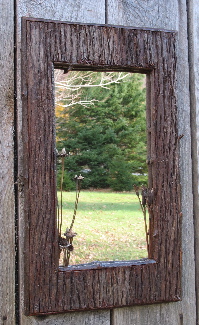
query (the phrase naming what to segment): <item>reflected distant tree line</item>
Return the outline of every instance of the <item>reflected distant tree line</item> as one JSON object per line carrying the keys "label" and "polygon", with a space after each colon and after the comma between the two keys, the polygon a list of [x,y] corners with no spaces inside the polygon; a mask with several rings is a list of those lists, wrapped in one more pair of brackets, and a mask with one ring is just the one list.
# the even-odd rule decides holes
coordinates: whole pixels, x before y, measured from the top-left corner
{"label": "reflected distant tree line", "polygon": [[[55,74],[56,88],[56,146],[59,152],[64,147],[68,155],[65,159],[65,172],[64,176],[63,189],[68,190],[73,190],[75,185],[73,181],[74,176],[81,173],[85,177],[82,183],[82,188],[111,188],[116,191],[127,191],[132,190],[133,185],[147,184],[147,171],[146,158],[147,154],[146,131],[145,76],[138,74],[127,73],[121,72],[117,73],[113,72],[89,72],[73,71],[64,75],[59,71]],[[58,177],[58,188],[60,182],[61,170],[59,158],[57,163]]]}

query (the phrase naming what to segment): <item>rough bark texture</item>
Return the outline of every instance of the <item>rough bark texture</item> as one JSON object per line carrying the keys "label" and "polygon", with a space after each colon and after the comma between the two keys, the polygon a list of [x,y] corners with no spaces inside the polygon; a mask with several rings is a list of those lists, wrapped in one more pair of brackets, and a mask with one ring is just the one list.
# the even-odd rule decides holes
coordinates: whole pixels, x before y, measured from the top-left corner
{"label": "rough bark texture", "polygon": [[14,261],[15,253],[14,220],[14,195],[13,191],[14,187],[13,166],[14,159],[13,146],[13,135],[14,91],[14,64],[13,59],[14,55],[13,51],[14,47],[14,38],[13,1],[7,1],[5,5],[4,0],[0,0],[0,22],[0,39],[1,43],[0,52],[0,107],[0,176],[0,324],[14,324],[15,302],[14,289],[15,291],[15,259]]}
{"label": "rough bark texture", "polygon": [[[176,301],[180,299],[181,257],[181,220],[179,192],[177,119],[176,113],[175,82],[176,61],[175,50],[175,33],[136,29],[68,24],[50,21],[37,21],[24,18],[23,23],[22,87],[23,109],[24,174],[25,180],[25,211],[27,228],[26,235],[26,292],[27,310],[30,314],[62,312],[69,310],[80,310],[110,308],[138,304],[146,304],[167,301]],[[148,154],[151,177],[151,189],[153,197],[150,207],[150,247],[149,260],[139,263],[124,264],[112,263],[80,270],[74,267],[58,271],[58,238],[56,230],[56,214],[55,137],[54,120],[53,63],[58,66],[66,65],[88,69],[107,68],[112,69],[147,72],[149,92],[148,101],[148,128],[150,147]]]}
{"label": "rough bark texture", "polygon": [[[44,319],[37,317],[25,317],[23,314],[23,293],[21,297],[21,317],[23,325],[36,324],[60,325],[61,324],[89,324],[96,325],[107,324],[122,325],[120,324],[130,325],[134,324],[139,325],[159,324],[168,325],[187,325],[196,324],[195,311],[195,277],[193,248],[194,244],[192,208],[191,161],[190,144],[189,105],[189,88],[187,50],[187,35],[186,4],[186,0],[170,0],[166,1],[156,0],[144,1],[146,0],[134,1],[108,0],[108,23],[116,25],[118,24],[139,27],[144,27],[172,29],[177,30],[179,34],[178,57],[178,88],[179,134],[185,134],[180,142],[181,150],[181,176],[182,198],[183,222],[182,245],[183,243],[183,293],[182,302],[149,306],[123,308],[114,310],[111,315],[109,311],[98,312],[98,311],[51,316]],[[52,0],[48,1],[18,1],[18,72],[18,90],[20,93],[20,22],[21,16],[28,16],[77,22],[94,23],[105,23],[105,5],[104,1],[83,1],[72,1],[72,3],[66,2],[61,0],[57,1]],[[23,205],[21,210],[21,257],[23,251]],[[19,97],[19,128],[21,128],[21,106]],[[12,289],[12,274],[9,277],[9,284]],[[23,287],[23,272],[21,274],[21,284]],[[23,270],[23,257],[21,260],[21,269]],[[21,206],[24,198],[20,198]],[[3,250],[7,249],[6,243]],[[198,10],[194,10],[195,16]],[[22,153],[20,156],[22,162]],[[10,129],[9,125],[6,130]]]}

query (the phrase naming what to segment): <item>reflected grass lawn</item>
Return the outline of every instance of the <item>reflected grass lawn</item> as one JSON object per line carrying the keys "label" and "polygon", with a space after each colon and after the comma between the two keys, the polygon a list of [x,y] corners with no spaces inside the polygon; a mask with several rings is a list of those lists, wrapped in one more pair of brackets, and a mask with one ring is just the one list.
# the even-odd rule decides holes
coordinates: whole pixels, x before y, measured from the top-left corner
{"label": "reflected grass lawn", "polygon": [[[133,260],[147,257],[147,252],[143,216],[136,194],[129,192],[121,193],[97,191],[81,191],[79,201],[76,218],[73,229],[77,234],[73,241],[74,250],[71,254],[70,261],[70,265],[86,263],[96,261],[106,261]],[[62,235],[68,226],[70,227],[74,210],[75,192],[63,192],[63,218]]]}

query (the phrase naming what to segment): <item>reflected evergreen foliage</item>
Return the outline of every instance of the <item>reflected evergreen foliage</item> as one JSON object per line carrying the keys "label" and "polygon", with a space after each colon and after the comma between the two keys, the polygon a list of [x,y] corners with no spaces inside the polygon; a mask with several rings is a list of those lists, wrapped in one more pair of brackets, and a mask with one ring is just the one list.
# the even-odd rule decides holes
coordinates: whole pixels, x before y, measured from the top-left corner
{"label": "reflected evergreen foliage", "polygon": [[[65,159],[65,170],[67,175],[65,179],[64,189],[67,190],[71,189],[71,182],[75,174],[81,173],[85,178],[81,185],[85,188],[106,188],[110,187],[115,191],[131,190],[135,181],[134,174],[147,174],[146,157],[146,119],[145,96],[144,77],[141,75],[128,73],[126,77],[117,82],[113,82],[106,87],[80,87],[75,90],[65,90],[65,96],[62,97],[56,108],[57,148],[59,151],[64,147],[69,154]],[[100,84],[101,76],[102,73],[95,73],[91,72],[92,84]],[[73,78],[73,84],[78,83],[80,80]],[[87,84],[88,80],[85,78],[81,84]],[[71,104],[72,96],[77,99]],[[57,86],[57,91],[60,95],[61,90]],[[135,180],[138,184],[140,180]],[[59,176],[58,178],[58,187],[59,185]]]}

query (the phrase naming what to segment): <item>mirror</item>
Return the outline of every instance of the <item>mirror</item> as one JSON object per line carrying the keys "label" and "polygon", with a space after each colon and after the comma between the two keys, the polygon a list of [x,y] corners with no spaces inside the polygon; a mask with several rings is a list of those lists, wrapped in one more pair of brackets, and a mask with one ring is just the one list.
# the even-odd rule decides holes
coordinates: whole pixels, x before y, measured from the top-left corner
{"label": "mirror", "polygon": [[72,265],[88,263],[95,261],[125,261],[148,257],[147,249],[148,243],[148,215],[143,193],[148,185],[148,168],[146,162],[147,153],[146,120],[146,79],[144,74],[120,72],[70,71],[64,74],[64,70],[55,69],[55,106],[56,128],[57,170],[57,198],[58,206],[57,215],[60,237],[68,239],[62,239],[60,265]]}

